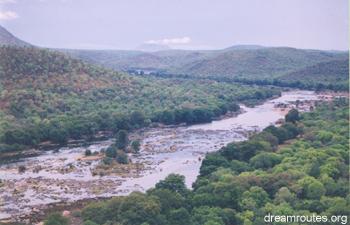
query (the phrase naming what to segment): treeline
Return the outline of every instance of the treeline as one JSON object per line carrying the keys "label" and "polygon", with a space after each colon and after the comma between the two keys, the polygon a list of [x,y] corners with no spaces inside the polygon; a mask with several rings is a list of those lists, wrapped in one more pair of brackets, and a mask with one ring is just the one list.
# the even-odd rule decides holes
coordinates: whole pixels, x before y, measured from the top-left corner
{"label": "treeline", "polygon": [[233,79],[234,82],[236,82],[253,85],[251,84],[260,85],[270,85],[282,87],[286,87],[303,89],[319,91],[331,90],[334,91],[348,91],[349,87],[349,82],[347,81],[333,82],[319,82],[316,80],[312,81],[294,80],[286,80],[278,79],[279,78],[271,80],[266,79],[260,80],[238,79]]}
{"label": "treeline", "polygon": [[[232,82],[245,84],[250,85],[261,85],[263,86],[268,85],[273,86],[294,88],[311,90],[320,91],[330,90],[335,91],[348,91],[349,87],[349,81],[344,79],[337,81],[333,81],[332,78],[329,82],[316,79],[309,80],[297,79],[286,79],[282,78],[268,79],[257,79],[259,78],[254,79],[250,78],[251,79],[241,78],[232,78],[225,76],[213,76],[199,77],[194,75],[180,74],[169,74],[161,72],[152,72],[150,75],[158,77],[167,78],[173,78],[192,79],[196,80],[207,79],[214,80],[220,82],[225,82],[232,83]],[[129,72],[141,76],[149,76],[142,73],[137,73],[133,70],[129,70]]]}
{"label": "treeline", "polygon": [[65,144],[71,139],[92,139],[101,131],[114,135],[120,130],[130,130],[146,126],[153,122],[169,124],[208,122],[217,117],[229,111],[237,111],[239,102],[255,103],[279,94],[281,92],[276,88],[259,88],[242,85],[221,83],[208,80],[198,80],[147,78],[136,77],[95,66],[87,64],[63,54],[50,50],[35,48],[0,47],[0,152],[12,151],[24,149],[47,141],[61,145]]}
{"label": "treeline", "polygon": [[[84,221],[84,225],[109,224],[134,225],[184,225],[259,225],[264,224],[264,216],[269,214],[276,215],[316,215],[327,216],[338,215],[343,225],[345,216],[350,215],[349,174],[349,159],[348,155],[349,145],[349,121],[348,100],[340,99],[334,102],[318,106],[316,111],[300,115],[295,109],[286,115],[286,123],[279,127],[270,126],[246,141],[229,144],[217,152],[208,154],[204,160],[200,170],[200,175],[194,184],[192,191],[186,188],[183,176],[173,174],[156,184],[155,188],[148,190],[145,194],[136,192],[124,197],[116,197],[110,200],[93,203],[84,208],[81,213],[77,213]],[[290,224],[311,224],[307,221]]]}
{"label": "treeline", "polygon": [[120,114],[98,111],[92,116],[61,116],[53,118],[49,121],[45,120],[41,121],[37,124],[33,124],[26,126],[11,127],[10,129],[5,130],[1,137],[0,152],[11,151],[25,148],[25,146],[36,146],[42,142],[47,141],[62,145],[67,144],[69,139],[80,139],[93,140],[100,130],[109,133],[115,134],[120,130],[131,130],[147,126],[151,123],[178,124],[184,123],[191,124],[209,122],[218,117],[228,112],[235,112],[240,109],[239,105],[235,103],[229,103],[228,105],[222,104],[214,108],[185,108],[170,110],[166,110],[162,112],[156,112],[152,115],[146,116],[142,111],[134,111],[129,114]]}
{"label": "treeline", "polygon": [[[222,104],[217,107],[213,109],[200,108],[194,109],[187,108],[183,109],[177,109],[173,111],[165,111],[158,113],[151,118],[152,122],[160,122],[166,124],[176,124],[183,123],[190,124],[210,122],[215,118],[225,114],[230,111],[231,112],[237,112],[240,108],[237,103],[230,103],[228,104]],[[268,92],[269,97],[272,97],[271,93]],[[265,100],[268,96],[266,94],[264,98]],[[254,99],[249,99],[252,100]]]}

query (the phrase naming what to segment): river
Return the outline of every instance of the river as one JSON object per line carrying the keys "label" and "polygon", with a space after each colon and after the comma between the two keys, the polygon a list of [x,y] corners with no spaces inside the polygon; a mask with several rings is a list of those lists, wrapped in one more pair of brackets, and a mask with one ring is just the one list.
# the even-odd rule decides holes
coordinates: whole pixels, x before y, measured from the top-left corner
{"label": "river", "polygon": [[[188,188],[194,182],[199,173],[201,162],[206,153],[219,150],[223,146],[233,141],[241,141],[248,138],[249,133],[259,131],[283,118],[290,108],[296,106],[296,101],[300,102],[297,107],[302,111],[308,111],[314,101],[324,99],[324,95],[319,95],[311,91],[291,91],[283,92],[281,97],[266,101],[265,103],[252,108],[241,106],[243,112],[237,116],[214,121],[210,123],[189,126],[157,128],[148,128],[137,132],[138,136],[142,137],[140,154],[130,156],[133,163],[137,162],[146,166],[143,170],[123,173],[118,175],[112,174],[101,176],[97,175],[93,176],[92,170],[101,162],[99,156],[92,160],[82,160],[85,150],[89,149],[93,152],[98,152],[112,144],[113,140],[98,142],[86,147],[68,148],[62,148],[57,151],[48,151],[39,156],[24,159],[21,161],[0,166],[0,219],[20,220],[31,213],[39,213],[48,203],[63,202],[72,202],[77,200],[101,197],[105,197],[128,194],[132,191],[144,191],[154,186],[159,180],[163,179],[170,173],[184,174]],[[24,173],[19,173],[18,168],[21,164],[27,168]]]}

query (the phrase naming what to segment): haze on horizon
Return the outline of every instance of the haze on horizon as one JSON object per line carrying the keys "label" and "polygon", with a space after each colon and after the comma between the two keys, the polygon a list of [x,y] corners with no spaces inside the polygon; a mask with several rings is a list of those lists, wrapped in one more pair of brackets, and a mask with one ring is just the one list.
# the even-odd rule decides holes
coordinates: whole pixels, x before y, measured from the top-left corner
{"label": "haze on horizon", "polygon": [[285,46],[310,49],[335,50],[349,50],[348,0],[263,0],[222,0],[214,2],[209,0],[100,0],[0,0],[0,24],[21,39],[38,46],[57,48],[96,49],[134,49],[138,46],[145,43],[166,45],[177,49],[219,49],[234,45],[247,44],[252,44],[268,46]]}

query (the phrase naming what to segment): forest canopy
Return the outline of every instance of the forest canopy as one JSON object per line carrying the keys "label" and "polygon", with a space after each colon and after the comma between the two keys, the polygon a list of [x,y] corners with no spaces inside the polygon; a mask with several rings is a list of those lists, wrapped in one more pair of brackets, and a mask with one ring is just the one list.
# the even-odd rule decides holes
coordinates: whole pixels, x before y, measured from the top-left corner
{"label": "forest canopy", "polygon": [[96,66],[90,65],[61,53],[50,50],[35,48],[3,47],[0,50],[0,152],[22,149],[28,146],[35,146],[44,141],[49,141],[60,144],[65,144],[70,139],[91,139],[100,131],[116,132],[122,129],[127,130],[146,126],[153,122],[159,122],[167,124],[207,122],[229,111],[238,111],[240,102],[253,104],[280,93],[277,88],[264,88],[235,84],[230,84],[207,80],[193,81],[178,79],[168,79],[135,77]]}
{"label": "forest canopy", "polygon": [[[350,215],[350,200],[348,180],[349,174],[349,159],[348,155],[349,145],[349,120],[348,101],[343,98],[331,103],[319,105],[315,111],[302,114],[298,120],[287,122],[280,127],[270,126],[246,141],[229,144],[217,152],[208,154],[205,158],[200,170],[200,176],[193,185],[193,190],[189,190],[184,184],[184,176],[172,174],[145,193],[135,192],[125,197],[116,197],[111,200],[90,204],[82,210],[82,217],[86,224],[111,224],[134,225],[138,224],[161,225],[175,225],[179,224],[198,225],[260,225],[265,223],[263,219],[265,215],[271,214],[278,215],[318,215],[330,217],[332,215]],[[283,132],[284,136],[275,136]],[[294,224],[308,224],[306,223],[290,223]]]}

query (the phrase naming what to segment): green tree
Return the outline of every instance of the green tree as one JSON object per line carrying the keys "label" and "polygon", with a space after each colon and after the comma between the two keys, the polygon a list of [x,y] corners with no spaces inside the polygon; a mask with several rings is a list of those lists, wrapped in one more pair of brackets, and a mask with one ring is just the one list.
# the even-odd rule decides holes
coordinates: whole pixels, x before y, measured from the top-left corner
{"label": "green tree", "polygon": [[140,151],[140,147],[141,145],[139,140],[134,140],[133,142],[132,140],[131,146],[134,152],[137,153]]}
{"label": "green tree", "polygon": [[139,224],[146,222],[150,224],[164,224],[163,221],[160,217],[160,204],[158,200],[152,196],[148,196],[144,194],[137,192],[132,192],[129,196],[125,198],[120,206],[119,211],[119,215],[120,219],[118,222],[128,225]]}
{"label": "green tree", "polygon": [[160,181],[156,184],[156,188],[165,189],[181,194],[182,196],[186,196],[187,195],[189,191],[186,187],[185,182],[185,178],[183,175],[173,174],[169,174],[165,179]]}
{"label": "green tree", "polygon": [[255,168],[258,169],[266,169],[271,168],[277,164],[279,164],[281,161],[280,156],[279,158],[278,154],[266,152],[264,152],[257,154],[257,155],[250,159],[250,165]]}
{"label": "green tree", "polygon": [[191,216],[187,210],[188,209],[182,208],[178,208],[180,209],[175,209],[170,211],[168,218],[169,223],[172,225],[184,225],[184,224],[188,225],[192,224],[191,220]]}
{"label": "green tree", "polygon": [[279,204],[284,202],[291,203],[295,200],[296,200],[295,194],[294,194],[286,187],[281,187],[278,191],[275,196],[275,203]]}
{"label": "green tree", "polygon": [[293,109],[290,110],[285,117],[285,121],[287,122],[291,122],[294,123],[299,120],[300,120],[299,114],[298,110],[293,108]]}
{"label": "green tree", "polygon": [[282,127],[278,128],[274,126],[269,126],[264,129],[264,131],[265,131],[270,133],[276,137],[277,137],[279,145],[280,144],[281,144],[289,138],[289,134],[287,130],[286,129]]}
{"label": "green tree", "polygon": [[106,157],[112,158],[116,158],[117,154],[117,150],[115,146],[111,145],[113,146],[109,146],[106,150],[105,153]]}
{"label": "green tree", "polygon": [[131,113],[130,118],[130,123],[135,126],[136,124],[139,127],[143,126],[145,122],[145,117],[143,113],[139,111],[135,111]]}
{"label": "green tree", "polygon": [[98,225],[98,224],[89,220],[85,221],[83,225]]}
{"label": "green tree", "polygon": [[149,195],[156,196],[158,199],[161,205],[161,209],[163,214],[168,214],[170,210],[188,206],[187,204],[186,206],[186,198],[179,194],[168,189],[158,188],[155,188],[151,189],[147,192]]}
{"label": "green tree", "polygon": [[326,190],[321,182],[315,180],[315,181],[311,183],[307,186],[306,195],[309,199],[320,199],[326,192]]}
{"label": "green tree", "polygon": [[117,152],[116,159],[118,163],[124,164],[128,164],[129,162],[127,154],[123,151],[119,150]]}
{"label": "green tree", "polygon": [[52,142],[63,145],[67,143],[69,137],[69,133],[63,128],[51,128],[49,132],[49,138]]}
{"label": "green tree", "polygon": [[256,210],[262,207],[268,202],[270,201],[269,197],[265,190],[260,187],[256,186],[254,186],[249,189],[249,190],[244,192],[242,198],[241,204],[243,208],[243,209],[252,210]]}
{"label": "green tree", "polygon": [[85,156],[91,156],[92,153],[90,149],[86,149],[85,152]]}
{"label": "green tree", "polygon": [[118,131],[118,132],[116,136],[116,147],[119,149],[125,150],[129,143],[128,134],[129,133],[125,130],[122,130]]}
{"label": "green tree", "polygon": [[64,217],[59,213],[54,213],[50,214],[44,222],[44,225],[68,225],[69,223],[69,222],[68,218]]}
{"label": "green tree", "polygon": [[91,221],[98,224],[103,224],[108,220],[112,218],[108,215],[108,211],[105,203],[103,202],[98,202],[96,203],[92,203],[85,207],[82,211],[82,218],[86,221],[90,220]]}

